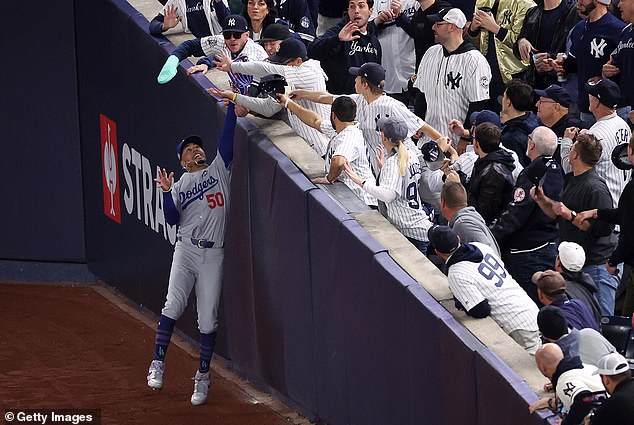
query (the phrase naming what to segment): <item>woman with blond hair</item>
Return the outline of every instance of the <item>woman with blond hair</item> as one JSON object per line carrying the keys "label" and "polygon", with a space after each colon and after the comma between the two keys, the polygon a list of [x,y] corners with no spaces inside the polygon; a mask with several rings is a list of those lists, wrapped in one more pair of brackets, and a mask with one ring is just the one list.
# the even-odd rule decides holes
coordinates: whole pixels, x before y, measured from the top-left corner
{"label": "woman with blond hair", "polygon": [[421,175],[417,154],[406,147],[404,141],[408,131],[406,124],[395,118],[381,118],[377,124],[381,132],[381,145],[377,149],[377,163],[381,169],[378,179],[378,186],[374,181],[361,179],[347,163],[345,169],[351,179],[368,193],[384,203],[386,207],[386,217],[409,241],[425,255],[429,242],[427,231],[432,225],[431,218],[434,212],[430,206],[421,202],[418,188]]}

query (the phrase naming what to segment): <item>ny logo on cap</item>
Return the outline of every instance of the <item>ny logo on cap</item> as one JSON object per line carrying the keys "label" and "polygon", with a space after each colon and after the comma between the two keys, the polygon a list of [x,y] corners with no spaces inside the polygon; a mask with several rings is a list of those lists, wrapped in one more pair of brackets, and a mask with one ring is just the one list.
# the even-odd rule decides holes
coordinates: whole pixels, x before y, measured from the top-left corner
{"label": "ny logo on cap", "polygon": [[234,18],[232,18],[228,20],[228,25],[231,26],[235,26],[236,24],[236,22]]}

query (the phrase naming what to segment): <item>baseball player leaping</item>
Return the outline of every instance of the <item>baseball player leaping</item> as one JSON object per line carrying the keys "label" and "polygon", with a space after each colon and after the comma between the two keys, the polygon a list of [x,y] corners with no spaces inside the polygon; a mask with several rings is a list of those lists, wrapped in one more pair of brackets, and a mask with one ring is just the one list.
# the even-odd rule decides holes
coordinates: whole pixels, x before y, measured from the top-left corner
{"label": "baseball player leaping", "polygon": [[230,168],[233,156],[233,143],[236,118],[233,103],[229,105],[218,148],[218,152],[211,164],[207,163],[202,141],[199,136],[189,136],[178,144],[177,153],[181,166],[187,171],[177,182],[172,185],[174,172],[168,173],[163,169],[156,181],[164,193],[164,212],[166,220],[170,225],[180,224],[172,263],[166,301],[157,327],[154,357],[147,375],[148,386],[154,389],[162,388],[166,353],[176,321],[184,311],[190,292],[194,287],[197,298],[198,324],[200,335],[200,358],[199,367],[194,378],[194,391],[190,401],[195,406],[206,402],[210,384],[210,363],[215,343],[224,251],[225,224],[229,205]]}

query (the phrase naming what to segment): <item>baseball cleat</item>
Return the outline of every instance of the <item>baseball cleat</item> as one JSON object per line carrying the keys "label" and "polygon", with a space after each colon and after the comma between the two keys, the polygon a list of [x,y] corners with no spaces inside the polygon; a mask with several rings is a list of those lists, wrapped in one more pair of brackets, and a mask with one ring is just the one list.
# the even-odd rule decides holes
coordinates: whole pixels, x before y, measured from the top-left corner
{"label": "baseball cleat", "polygon": [[153,360],[149,368],[147,378],[147,382],[149,387],[153,389],[161,389],[163,385],[164,362],[159,360]]}
{"label": "baseball cleat", "polygon": [[210,385],[210,372],[204,373],[204,374],[197,370],[195,377],[193,378],[194,382],[194,391],[191,397],[191,403],[194,405],[200,405],[206,402]]}

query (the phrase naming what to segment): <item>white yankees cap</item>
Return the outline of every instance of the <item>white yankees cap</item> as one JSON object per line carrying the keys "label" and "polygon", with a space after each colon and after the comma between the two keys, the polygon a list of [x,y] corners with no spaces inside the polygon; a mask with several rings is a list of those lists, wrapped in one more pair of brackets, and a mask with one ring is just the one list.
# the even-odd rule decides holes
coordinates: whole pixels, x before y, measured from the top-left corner
{"label": "white yankees cap", "polygon": [[456,8],[442,8],[437,14],[429,15],[428,18],[431,22],[438,22],[443,21],[454,24],[457,28],[463,29],[467,22],[466,17],[460,9]]}

